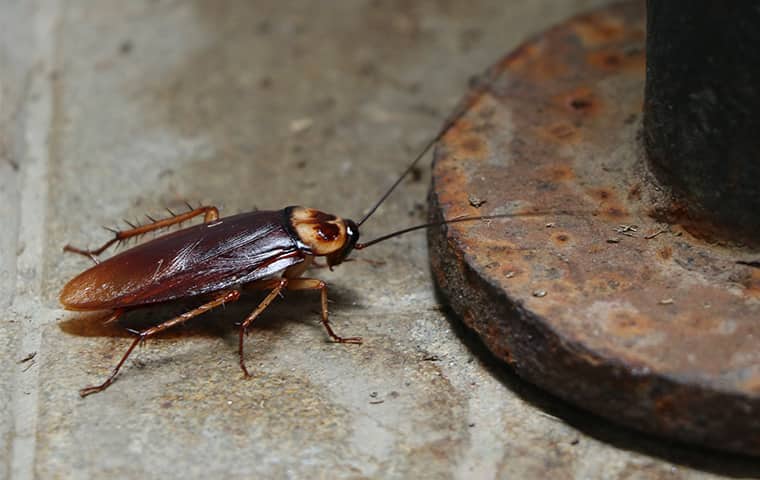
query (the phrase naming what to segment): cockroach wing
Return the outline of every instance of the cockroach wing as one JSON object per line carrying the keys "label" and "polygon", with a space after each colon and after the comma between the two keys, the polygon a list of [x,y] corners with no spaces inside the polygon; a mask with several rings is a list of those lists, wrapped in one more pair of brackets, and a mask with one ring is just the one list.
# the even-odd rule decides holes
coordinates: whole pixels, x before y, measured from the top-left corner
{"label": "cockroach wing", "polygon": [[61,303],[69,310],[94,310],[122,308],[159,302],[220,290],[273,275],[304,260],[305,256],[290,233],[284,211],[258,211],[222,218],[213,222],[194,226],[159,237],[118,254],[96,265],[77,276],[65,285],[60,296]]}

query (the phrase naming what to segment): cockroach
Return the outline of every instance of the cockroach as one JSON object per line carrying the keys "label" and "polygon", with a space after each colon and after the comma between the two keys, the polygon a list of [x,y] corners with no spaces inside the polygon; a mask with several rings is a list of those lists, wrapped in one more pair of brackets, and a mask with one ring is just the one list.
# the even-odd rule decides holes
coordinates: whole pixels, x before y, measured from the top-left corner
{"label": "cockroach", "polygon": [[[430,149],[463,113],[468,102],[466,98],[433,139],[429,141],[407,168],[364,216],[357,222],[311,208],[291,206],[278,211],[255,211],[221,218],[215,206],[188,207],[189,211],[159,220],[148,217],[151,223],[143,225],[131,225],[129,230],[111,230],[114,236],[97,249],[88,250],[66,245],[63,250],[89,257],[96,264],[75,277],[64,286],[59,297],[64,309],[76,311],[112,311],[108,321],[114,321],[128,311],[165,302],[203,295],[208,296],[205,304],[142,331],[129,330],[136,336],[105,382],[86,387],[78,391],[82,397],[105,390],[113,383],[122,366],[138,344],[159,333],[215,308],[239,299],[243,288],[268,291],[265,297],[240,325],[238,350],[240,367],[245,377],[251,377],[244,360],[244,338],[248,328],[276,297],[287,290],[312,290],[321,292],[321,322],[330,338],[336,343],[361,344],[360,337],[343,337],[335,333],[328,320],[328,287],[323,280],[301,277],[316,257],[324,257],[330,269],[342,263],[351,252],[408,232],[454,221],[475,220],[489,217],[470,217],[414,226],[385,235],[364,243],[359,242],[359,228],[377,209]],[[148,233],[170,227],[203,215],[203,223],[165,234],[101,261],[97,258],[110,246]]]}

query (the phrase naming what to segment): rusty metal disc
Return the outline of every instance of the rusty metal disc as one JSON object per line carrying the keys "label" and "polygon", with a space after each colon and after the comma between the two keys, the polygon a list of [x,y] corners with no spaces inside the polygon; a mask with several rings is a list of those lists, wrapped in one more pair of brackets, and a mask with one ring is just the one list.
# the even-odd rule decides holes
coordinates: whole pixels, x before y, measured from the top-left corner
{"label": "rusty metal disc", "polygon": [[441,142],[435,154],[430,215],[435,219],[467,215],[516,214],[511,218],[451,224],[429,233],[432,266],[437,282],[457,313],[495,355],[512,366],[519,375],[564,399],[623,425],[708,447],[756,455],[760,454],[760,270],[753,265],[760,254],[735,247],[712,245],[690,235],[684,228],[657,221],[656,208],[663,196],[647,172],[639,139],[645,76],[645,8],[643,0],[611,6],[570,20],[522,45],[492,68],[492,78]]}

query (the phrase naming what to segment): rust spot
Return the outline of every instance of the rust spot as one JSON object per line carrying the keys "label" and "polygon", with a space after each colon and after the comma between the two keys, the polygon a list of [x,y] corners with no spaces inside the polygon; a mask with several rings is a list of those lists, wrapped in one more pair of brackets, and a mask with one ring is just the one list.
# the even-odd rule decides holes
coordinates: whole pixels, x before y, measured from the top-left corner
{"label": "rust spot", "polygon": [[628,197],[630,199],[637,200],[641,198],[641,184],[639,183],[635,183],[637,184],[632,185],[630,189],[629,188]]}
{"label": "rust spot", "polygon": [[710,217],[706,216],[704,210],[695,203],[690,204],[682,200],[677,199],[654,205],[648,211],[648,215],[659,221],[678,228],[692,236],[711,243],[728,246],[735,246],[739,244],[754,247],[760,246],[756,235],[745,236],[748,232],[737,227],[730,229],[725,225],[712,221]]}
{"label": "rust spot", "polygon": [[628,33],[624,23],[621,19],[613,17],[598,15],[590,15],[577,20],[572,26],[575,33],[585,46],[596,46],[619,41],[625,39]]}
{"label": "rust spot", "polygon": [[619,220],[629,215],[628,211],[620,204],[614,191],[605,187],[600,187],[587,190],[589,196],[599,202],[601,207],[603,207],[600,212],[602,218],[617,220]]}
{"label": "rust spot", "polygon": [[529,60],[536,57],[540,52],[539,47],[533,43],[526,43],[517,48],[501,61],[499,65],[500,69],[505,69],[518,70],[522,69]]}
{"label": "rust spot", "polygon": [[616,53],[605,53],[607,54],[596,55],[593,57],[597,58],[601,57],[601,63],[608,67],[615,67],[615,68],[620,66],[622,62],[621,56]]}
{"label": "rust spot", "polygon": [[563,107],[572,111],[586,115],[596,115],[600,113],[601,107],[601,100],[596,96],[592,90],[587,87],[581,87],[558,96],[557,100]]}
{"label": "rust spot", "polygon": [[540,127],[536,129],[537,134],[541,137],[551,141],[559,142],[565,144],[577,144],[582,138],[581,130],[568,123],[558,123],[545,127]]}
{"label": "rust spot", "polygon": [[754,297],[760,297],[760,269],[752,268],[752,270],[742,283],[746,289],[744,294]]}
{"label": "rust spot", "polygon": [[602,210],[602,217],[609,219],[622,219],[628,216],[628,212],[624,209],[620,207],[616,206],[609,206]]}
{"label": "rust spot", "polygon": [[558,124],[550,128],[549,131],[553,136],[559,139],[564,140],[572,139],[577,137],[577,130],[572,126],[568,124]]}
{"label": "rust spot", "polygon": [[582,98],[575,98],[570,101],[570,104],[573,109],[580,110],[585,110],[590,109],[593,105],[590,99]]}
{"label": "rust spot", "polygon": [[662,395],[655,400],[655,409],[658,415],[669,418],[673,416],[679,408],[679,404],[677,400],[674,396],[670,395]]}
{"label": "rust spot", "polygon": [[[608,271],[600,273],[597,277],[587,279],[584,283],[583,291],[596,295],[619,294],[630,289],[632,287],[634,279],[630,278],[624,274]],[[625,310],[620,310],[624,313],[630,313]],[[612,311],[610,315],[616,315]]]}
{"label": "rust spot", "polygon": [[619,71],[617,70],[630,71],[632,70],[637,71],[645,69],[645,57],[641,51],[634,51],[626,54],[621,52],[613,51],[603,51],[590,53],[587,59],[589,63],[599,69],[607,71]]}
{"label": "rust spot", "polygon": [[542,178],[546,178],[555,182],[571,180],[575,178],[575,174],[570,166],[563,164],[557,164],[544,167],[539,170],[539,176]]}
{"label": "rust spot", "polygon": [[545,55],[544,46],[540,43],[532,43],[524,45],[503,60],[499,65],[499,70],[507,70],[520,75],[527,79],[538,80],[556,78],[561,76],[568,71],[568,66],[561,61],[565,59],[561,54],[549,55]]}
{"label": "rust spot", "polygon": [[507,346],[501,346],[497,352],[495,352],[498,356],[499,354],[501,359],[502,357],[506,363],[514,365],[515,361],[512,354],[506,347]]}
{"label": "rust spot", "polygon": [[603,188],[598,189],[594,189],[589,192],[591,196],[601,201],[606,201],[610,199],[613,195],[613,194],[610,190]]}
{"label": "rust spot", "polygon": [[673,252],[672,248],[669,246],[665,246],[658,251],[658,255],[661,259],[665,260],[669,260],[672,256]]}
{"label": "rust spot", "polygon": [[462,138],[460,142],[460,147],[463,151],[465,153],[472,157],[481,158],[487,154],[487,150],[485,144],[479,137],[473,136],[467,136]]}
{"label": "rust spot", "polygon": [[561,232],[555,233],[552,237],[555,243],[559,244],[563,244],[567,243],[570,239],[570,237],[567,233]]}
{"label": "rust spot", "polygon": [[610,331],[622,337],[628,337],[639,336],[647,333],[652,330],[652,320],[645,316],[628,311],[617,311],[612,313]]}
{"label": "rust spot", "polygon": [[[673,323],[674,326],[681,327],[678,332],[682,335],[686,335],[698,338],[702,336],[703,332],[713,332],[717,330],[722,319],[717,316],[713,313],[709,311],[703,311],[701,312],[686,314],[681,314],[677,315]],[[701,303],[710,303],[711,299],[705,292],[699,292],[703,295],[695,294],[695,298],[699,298]]]}
{"label": "rust spot", "polygon": [[457,143],[461,143],[460,137],[466,133],[472,131],[473,127],[472,122],[465,118],[459,118],[444,136],[443,138],[447,140],[453,140]]}

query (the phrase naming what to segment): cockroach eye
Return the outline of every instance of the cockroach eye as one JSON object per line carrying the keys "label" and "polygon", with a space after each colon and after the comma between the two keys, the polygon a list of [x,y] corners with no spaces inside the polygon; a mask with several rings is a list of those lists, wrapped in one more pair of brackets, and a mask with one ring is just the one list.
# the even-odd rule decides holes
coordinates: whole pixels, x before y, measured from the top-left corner
{"label": "cockroach eye", "polygon": [[344,220],[346,235],[346,240],[343,249],[333,254],[327,256],[327,261],[329,268],[338,265],[344,261],[354,248],[360,236],[359,229],[356,223],[351,219]]}
{"label": "cockroach eye", "polygon": [[339,237],[341,232],[339,227],[333,223],[329,223],[323,222],[314,227],[315,232],[321,240],[328,242],[332,242]]}

